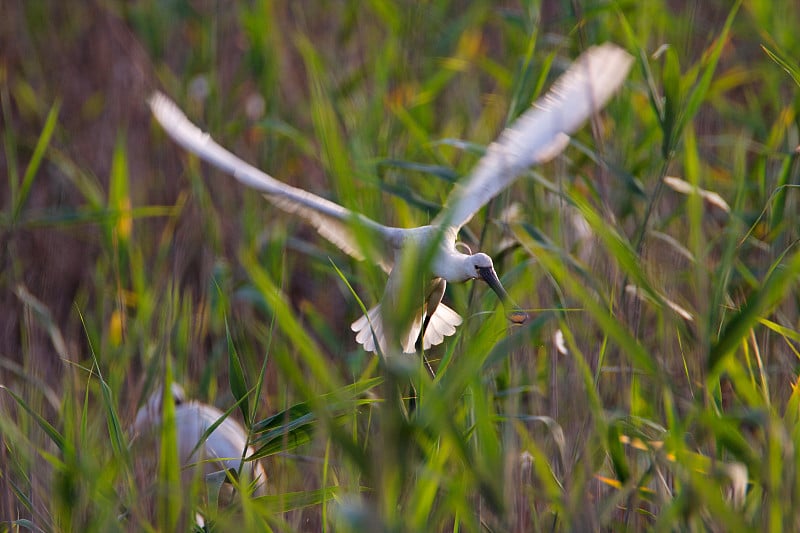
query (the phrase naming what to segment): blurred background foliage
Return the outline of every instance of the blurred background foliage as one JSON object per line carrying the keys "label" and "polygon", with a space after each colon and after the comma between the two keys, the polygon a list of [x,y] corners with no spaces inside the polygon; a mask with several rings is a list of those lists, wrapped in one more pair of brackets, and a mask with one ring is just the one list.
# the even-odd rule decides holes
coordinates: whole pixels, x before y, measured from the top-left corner
{"label": "blurred background foliage", "polygon": [[[413,1],[3,0],[0,21],[0,176],[0,335],[0,530],[169,530],[200,508],[212,529],[377,531],[682,530],[792,530],[800,527],[798,367],[798,86],[799,14],[792,0],[696,1]],[[433,379],[422,364],[389,368],[357,348],[348,326],[362,312],[345,279],[368,307],[378,301],[385,281],[380,270],[344,256],[305,226],[179,149],[153,122],[144,101],[153,90],[163,90],[221,143],[282,181],[316,192],[388,225],[423,225],[437,212],[454,181],[468,172],[484,147],[587,47],[607,40],[625,46],[638,60],[625,87],[596,120],[579,133],[564,156],[522,178],[473,220],[462,236],[468,246],[491,254],[510,293],[535,319],[523,328],[510,328],[483,286],[448,287],[450,305],[467,319],[457,337],[427,355],[437,375]],[[268,495],[218,510],[197,489],[170,495],[168,470],[148,479],[126,432],[142,400],[170,374],[196,398],[235,412],[252,433],[269,475]],[[411,379],[419,396],[415,411],[397,396]]]}

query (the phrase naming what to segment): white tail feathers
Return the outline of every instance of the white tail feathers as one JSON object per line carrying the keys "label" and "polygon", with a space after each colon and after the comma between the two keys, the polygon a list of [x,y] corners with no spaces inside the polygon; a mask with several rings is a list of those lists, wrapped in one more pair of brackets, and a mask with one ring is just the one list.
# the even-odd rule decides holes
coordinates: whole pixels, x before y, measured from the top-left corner
{"label": "white tail feathers", "polygon": [[[387,340],[379,304],[369,310],[368,313],[351,324],[351,330],[356,332],[356,340],[366,351],[378,353],[378,346],[382,354],[387,354]],[[423,336],[423,349],[427,350],[434,346],[441,344],[445,338],[454,334],[457,328],[463,321],[460,315],[441,302],[430,319]],[[420,336],[425,317],[421,309],[404,333],[400,335],[400,342],[404,353],[415,353],[417,340]]]}

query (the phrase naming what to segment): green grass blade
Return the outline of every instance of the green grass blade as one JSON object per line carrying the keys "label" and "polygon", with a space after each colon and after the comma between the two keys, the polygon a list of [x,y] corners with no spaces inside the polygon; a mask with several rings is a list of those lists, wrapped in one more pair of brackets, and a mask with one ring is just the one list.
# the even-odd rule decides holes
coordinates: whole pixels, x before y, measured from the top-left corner
{"label": "green grass blade", "polygon": [[519,227],[512,227],[515,236],[522,245],[545,266],[550,274],[557,280],[562,287],[567,287],[583,304],[587,312],[598,324],[604,332],[618,344],[621,350],[631,362],[653,377],[658,378],[659,374],[658,365],[648,352],[634,336],[626,329],[625,325],[614,316],[609,306],[597,301],[596,295],[584,287],[584,281],[577,278],[564,268],[563,264],[559,258],[532,239],[528,233]]}
{"label": "green grass blade", "polygon": [[160,448],[158,474],[158,516],[159,526],[162,531],[175,531],[180,518],[183,501],[181,486],[181,466],[179,458],[179,447],[176,420],[175,404],[171,389],[172,381],[172,363],[168,354],[165,358],[165,367],[164,380],[162,391],[162,412],[159,436]]}
{"label": "green grass blade", "polygon": [[773,50],[762,44],[761,47],[763,51],[791,77],[798,86],[800,86],[800,66],[786,54],[778,50]]}
{"label": "green grass blade", "polygon": [[4,385],[0,385],[0,389],[5,390],[17,403],[21,407],[32,417],[38,426],[42,429],[58,448],[59,450],[64,451],[68,444],[63,435],[42,416],[29,406],[27,402]]}
{"label": "green grass blade", "polygon": [[[198,440],[194,445],[189,455],[190,457],[194,457],[197,452],[205,443],[211,435],[240,405],[241,400],[228,408],[219,418],[218,418],[211,424],[207,428],[200,436]],[[245,396],[246,397],[249,392],[248,390]]]}
{"label": "green grass blade", "polygon": [[241,410],[244,419],[248,425],[252,418],[248,398],[248,388],[245,376],[240,359],[231,335],[227,317],[225,317],[225,330],[228,349],[228,357],[229,383],[233,394]]}
{"label": "green grass blade", "polygon": [[334,99],[330,97],[328,83],[320,56],[310,40],[304,36],[298,35],[295,40],[304,62],[311,89],[310,110],[317,138],[322,145],[321,160],[328,173],[335,182],[337,197],[347,205],[355,195],[352,168],[349,159],[349,150],[341,129],[339,118],[333,105]]}
{"label": "green grass blade", "polygon": [[715,44],[704,59],[702,73],[699,81],[687,97],[685,106],[681,113],[680,120],[676,128],[676,135],[675,139],[677,140],[686,124],[693,119],[701,105],[705,100],[712,82],[721,55],[729,36],[736,15],[742,3],[742,0],[737,0],[732,7],[729,13],[722,30],[716,40]]}
{"label": "green grass blade", "polygon": [[329,501],[335,497],[339,491],[339,487],[331,486],[326,488],[283,493],[279,495],[270,495],[257,498],[258,504],[263,505],[266,512],[279,514],[295,510],[303,509],[312,506],[319,505],[324,501]]}
{"label": "green grass blade", "polygon": [[770,313],[778,303],[787,297],[787,290],[797,279],[800,274],[800,252],[796,252],[784,260],[790,250],[786,250],[771,267],[769,273],[761,286],[756,289],[747,299],[743,306],[737,311],[723,329],[719,337],[711,347],[707,364],[708,369],[715,374],[725,357],[731,354],[756,323]]}
{"label": "green grass blade", "polygon": [[[315,378],[318,384],[328,391],[340,388],[337,378],[328,371],[327,365],[317,344],[304,329],[286,301],[284,296],[270,278],[266,270],[261,267],[253,256],[244,252],[241,256],[242,262],[253,282],[274,314],[278,326],[286,335],[294,350],[298,352]],[[277,353],[275,359],[297,387],[311,397],[315,395],[299,368],[296,361],[287,354]]]}
{"label": "green grass blade", "polygon": [[49,145],[57,124],[58,116],[60,108],[60,103],[56,102],[51,108],[49,112],[42,131],[38,139],[30,161],[26,169],[20,186],[16,198],[13,198],[13,220],[17,219],[28,197],[34,179],[39,170],[42,161]]}
{"label": "green grass blade", "polygon": [[121,136],[116,140],[112,161],[111,172],[109,182],[109,190],[108,207],[116,213],[116,217],[110,220],[110,225],[108,229],[113,242],[117,242],[121,245],[123,250],[127,250],[127,243],[130,238],[133,226],[133,220],[131,214],[131,204],[129,188],[128,158],[125,137]]}
{"label": "green grass blade", "polygon": [[679,116],[683,102],[683,97],[681,86],[680,68],[676,51],[672,47],[668,47],[664,53],[663,84],[664,93],[663,102],[663,115],[661,119],[661,125],[663,138],[662,147],[662,157],[666,159],[670,158],[679,133]]}
{"label": "green grass blade", "polygon": [[[253,445],[258,447],[252,457],[254,459],[295,448],[311,441],[314,429],[319,422],[319,418],[309,402],[301,402],[290,407],[254,424],[252,429],[254,434]],[[374,378],[362,380],[333,393],[323,396],[320,400],[334,419],[340,419],[349,415],[354,408],[372,404],[374,400],[360,400],[356,398],[382,383],[383,378]]]}

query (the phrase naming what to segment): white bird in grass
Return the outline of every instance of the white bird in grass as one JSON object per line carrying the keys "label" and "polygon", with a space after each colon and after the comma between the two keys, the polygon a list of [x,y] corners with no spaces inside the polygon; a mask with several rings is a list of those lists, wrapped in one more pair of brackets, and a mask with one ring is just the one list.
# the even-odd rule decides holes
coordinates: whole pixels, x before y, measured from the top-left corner
{"label": "white bird in grass", "polygon": [[[158,92],[148,99],[152,112],[164,129],[178,144],[233,176],[242,183],[263,193],[266,198],[280,209],[304,218],[323,236],[356,259],[365,259],[355,228],[365,230],[383,243],[388,252],[375,261],[390,275],[380,304],[350,325],[358,341],[368,351],[386,353],[388,349],[399,345],[405,353],[413,353],[421,333],[423,350],[440,343],[455,331],[463,318],[441,302],[447,282],[462,282],[473,279],[484,279],[504,304],[509,298],[497,276],[491,258],[484,253],[466,254],[457,249],[456,241],[459,231],[479,209],[510,184],[528,167],[548,161],[563,151],[569,142],[569,137],[590,117],[599,111],[622,84],[633,62],[633,57],[617,46],[607,43],[587,49],[556,82],[545,96],[538,100],[491,144],[471,174],[454,187],[443,209],[430,225],[406,229],[385,226],[321,197],[278,181],[230,153],[189,121],[175,104]],[[406,274],[396,267],[409,249],[425,250],[430,246],[437,246],[426,275],[428,280],[425,296],[411,318],[398,326],[392,318]],[[513,322],[522,323],[528,318],[524,311],[516,310],[508,315]]]}
{"label": "white bird in grass", "polygon": [[[252,447],[247,446],[248,439],[247,434],[240,424],[230,417],[226,417],[208,436],[203,443],[197,446],[205,432],[224,416],[224,413],[215,407],[195,401],[186,401],[183,388],[173,382],[171,391],[175,407],[175,425],[178,444],[178,453],[185,486],[191,482],[197,468],[205,475],[225,470],[242,471],[242,479],[255,483],[254,495],[259,496],[266,494],[266,473],[258,460],[242,462],[242,458],[251,456],[254,452]],[[146,446],[159,436],[163,410],[162,399],[162,390],[160,386],[138,411],[132,430],[135,439],[143,439]]]}

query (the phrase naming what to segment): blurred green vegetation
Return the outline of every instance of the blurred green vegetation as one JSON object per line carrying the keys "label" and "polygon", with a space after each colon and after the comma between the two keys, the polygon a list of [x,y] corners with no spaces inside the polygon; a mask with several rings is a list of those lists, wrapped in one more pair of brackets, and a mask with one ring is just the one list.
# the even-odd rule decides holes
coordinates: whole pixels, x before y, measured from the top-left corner
{"label": "blurred green vegetation", "polygon": [[[342,531],[634,531],[647,530],[788,531],[800,529],[800,396],[795,389],[800,341],[798,163],[800,14],[791,0],[691,1],[250,1],[166,0],[64,2],[7,0],[0,23],[0,175],[0,341],[0,531],[146,531],[187,530],[199,510],[209,530]],[[378,300],[386,280],[378,268],[347,258],[305,226],[182,151],[153,122],[144,102],[153,89],[163,90],[224,145],[276,177],[397,227],[425,224],[436,213],[456,179],[468,173],[485,147],[587,46],[607,41],[626,47],[638,60],[623,90],[557,161],[531,171],[478,215],[461,236],[470,247],[491,254],[511,296],[534,317],[524,328],[508,325],[494,295],[477,283],[448,287],[447,300],[466,319],[456,336],[426,356],[436,375],[418,358],[410,365],[386,365],[357,347],[348,326],[362,311],[348,284],[368,308]],[[269,476],[267,494],[218,508],[203,480],[179,490],[175,455],[164,449],[156,475],[140,465],[149,452],[132,444],[129,428],[143,399],[172,376],[193,396],[243,420]],[[418,395],[414,410],[403,396],[411,380]],[[175,440],[167,426],[161,442]]]}

